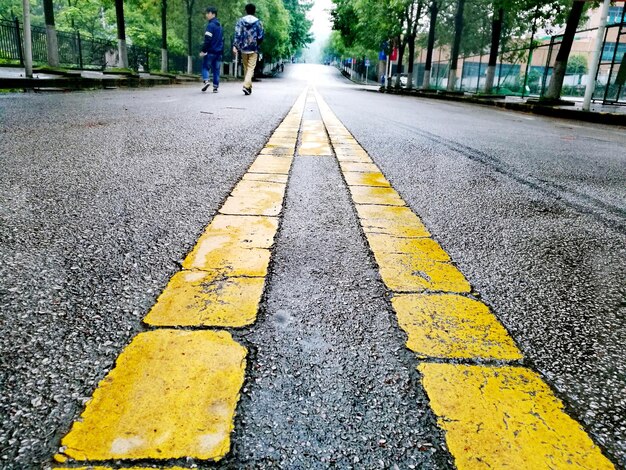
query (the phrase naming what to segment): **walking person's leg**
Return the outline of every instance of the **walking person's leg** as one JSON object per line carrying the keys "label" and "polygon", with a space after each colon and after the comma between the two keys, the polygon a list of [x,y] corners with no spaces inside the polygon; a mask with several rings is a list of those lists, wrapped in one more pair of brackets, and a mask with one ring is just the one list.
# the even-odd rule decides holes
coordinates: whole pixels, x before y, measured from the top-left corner
{"label": "walking person's leg", "polygon": [[244,89],[247,90],[247,94],[250,94],[252,90],[252,80],[257,60],[257,53],[252,53],[250,54],[244,54],[242,58],[243,58],[245,64],[245,68]]}
{"label": "walking person's leg", "polygon": [[218,91],[220,76],[221,68],[221,56],[218,54],[216,54],[213,59],[212,62],[213,85],[213,93]]}
{"label": "walking person's leg", "polygon": [[203,56],[202,61],[202,68],[201,72],[204,85],[203,84],[202,90],[203,92],[207,90],[210,84],[209,79],[209,69],[210,65],[209,60],[209,56],[208,54]]}

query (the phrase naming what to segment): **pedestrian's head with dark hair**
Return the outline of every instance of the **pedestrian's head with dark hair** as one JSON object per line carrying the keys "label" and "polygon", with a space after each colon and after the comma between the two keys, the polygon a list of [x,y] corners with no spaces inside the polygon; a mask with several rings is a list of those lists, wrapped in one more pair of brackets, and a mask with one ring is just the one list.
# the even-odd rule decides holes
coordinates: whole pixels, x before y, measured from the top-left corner
{"label": "pedestrian's head with dark hair", "polygon": [[205,13],[208,14],[212,14],[213,16],[217,16],[218,11],[216,7],[212,6],[210,6],[206,8]]}
{"label": "pedestrian's head with dark hair", "polygon": [[256,7],[254,4],[250,3],[245,6],[245,10],[248,15],[254,15],[256,12]]}

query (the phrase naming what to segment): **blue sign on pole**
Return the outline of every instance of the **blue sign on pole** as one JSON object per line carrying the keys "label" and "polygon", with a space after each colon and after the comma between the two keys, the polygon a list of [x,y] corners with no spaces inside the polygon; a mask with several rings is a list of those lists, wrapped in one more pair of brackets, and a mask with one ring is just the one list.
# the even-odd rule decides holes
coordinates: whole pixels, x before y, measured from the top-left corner
{"label": "blue sign on pole", "polygon": [[381,50],[379,53],[379,60],[386,60],[386,55],[384,50]]}
{"label": "blue sign on pole", "polygon": [[369,67],[370,65],[370,59],[366,59],[365,62],[365,67]]}

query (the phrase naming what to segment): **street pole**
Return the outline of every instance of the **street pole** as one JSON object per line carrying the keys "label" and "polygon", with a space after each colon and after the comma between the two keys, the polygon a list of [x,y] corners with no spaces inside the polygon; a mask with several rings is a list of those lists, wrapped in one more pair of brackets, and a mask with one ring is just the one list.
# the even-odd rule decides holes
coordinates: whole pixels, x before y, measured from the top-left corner
{"label": "street pole", "polygon": [[596,83],[596,77],[602,52],[603,38],[605,34],[608,12],[611,0],[604,0],[602,7],[600,18],[600,23],[597,31],[595,47],[593,52],[591,65],[589,69],[586,87],[582,109],[585,111],[589,111]]}
{"label": "street pole", "polygon": [[32,47],[32,37],[30,17],[30,5],[29,0],[23,0],[23,16],[24,32],[23,36],[24,46],[24,54],[25,76],[29,78],[33,78],[33,70]]}

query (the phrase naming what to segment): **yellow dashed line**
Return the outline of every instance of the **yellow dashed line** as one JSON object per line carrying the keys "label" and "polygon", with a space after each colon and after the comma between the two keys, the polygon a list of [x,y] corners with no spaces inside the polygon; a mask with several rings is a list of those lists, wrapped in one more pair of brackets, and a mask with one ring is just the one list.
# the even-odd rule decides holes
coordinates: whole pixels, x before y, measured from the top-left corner
{"label": "yellow dashed line", "polygon": [[99,385],[80,420],[74,423],[71,431],[62,441],[64,455],[75,460],[148,459],[171,459],[187,457],[202,459],[219,459],[228,451],[233,418],[240,388],[244,378],[246,349],[235,342],[228,332],[168,330],[164,329],[138,334],[119,357],[116,366]]}
{"label": "yellow dashed line", "polygon": [[[161,329],[138,334],[118,357],[115,367],[98,386],[80,418],[62,440],[60,452],[54,458],[59,462],[70,460],[97,462],[116,460],[192,458],[206,460],[219,460],[228,453],[236,405],[244,378],[246,350],[225,331]],[[158,327],[241,327],[254,323],[263,291],[273,243],[278,227],[278,216],[281,212],[289,172],[293,158],[306,96],[305,91],[242,179],[233,190],[183,263],[183,270],[174,275],[145,319],[146,324]],[[175,468],[166,464],[161,468]]]}
{"label": "yellow dashed line", "polygon": [[[567,415],[560,401],[536,373],[518,365],[492,366],[480,365],[481,361],[496,360],[502,363],[522,360],[522,355],[502,325],[485,304],[476,299],[458,294],[471,294],[471,288],[464,276],[450,261],[449,257],[432,238],[420,220],[406,205],[403,199],[390,187],[379,169],[333,113],[318,93],[316,94],[321,114],[362,225],[384,282],[393,293],[392,304],[401,327],[407,334],[407,345],[422,361],[418,367],[423,377],[423,384],[457,467],[461,469],[523,468],[534,469],[580,469],[597,470],[614,468],[577,422]],[[459,359],[475,361],[477,365],[464,365],[452,362]],[[447,363],[425,362],[431,358]]]}

